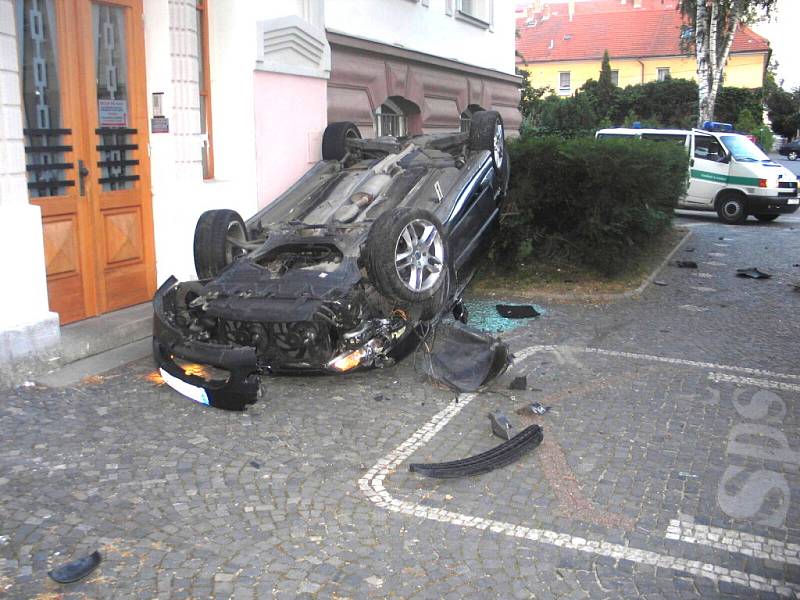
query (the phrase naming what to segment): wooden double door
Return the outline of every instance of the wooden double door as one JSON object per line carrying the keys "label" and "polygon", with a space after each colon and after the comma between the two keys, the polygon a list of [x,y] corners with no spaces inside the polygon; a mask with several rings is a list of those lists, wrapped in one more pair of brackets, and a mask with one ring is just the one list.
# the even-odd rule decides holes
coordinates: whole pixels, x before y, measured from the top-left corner
{"label": "wooden double door", "polygon": [[155,268],[152,213],[149,173],[142,0],[14,0],[22,93],[26,162],[30,202],[41,207],[49,304],[64,324],[149,300],[155,291]]}

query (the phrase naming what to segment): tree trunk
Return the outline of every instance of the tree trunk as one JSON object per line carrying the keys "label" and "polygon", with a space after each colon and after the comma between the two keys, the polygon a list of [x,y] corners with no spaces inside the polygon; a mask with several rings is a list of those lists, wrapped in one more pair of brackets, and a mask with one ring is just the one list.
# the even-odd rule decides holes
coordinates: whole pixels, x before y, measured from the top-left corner
{"label": "tree trunk", "polygon": [[698,127],[702,126],[703,122],[709,119],[709,104],[708,104],[710,92],[710,67],[708,51],[708,11],[706,1],[701,0],[697,2],[696,15],[695,40],[697,67],[699,106],[698,115]]}
{"label": "tree trunk", "polygon": [[739,23],[744,11],[744,1],[734,0],[721,24],[720,6],[721,0],[698,0],[696,11],[696,47],[699,101],[698,127],[708,120],[713,120],[716,99],[723,82],[724,71]]}

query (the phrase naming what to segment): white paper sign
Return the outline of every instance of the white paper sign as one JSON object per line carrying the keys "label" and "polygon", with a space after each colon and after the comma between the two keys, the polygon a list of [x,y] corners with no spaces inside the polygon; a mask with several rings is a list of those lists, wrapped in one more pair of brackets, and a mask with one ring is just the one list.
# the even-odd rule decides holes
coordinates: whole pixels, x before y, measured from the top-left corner
{"label": "white paper sign", "polygon": [[98,99],[99,119],[99,127],[123,127],[127,126],[127,100],[103,99]]}

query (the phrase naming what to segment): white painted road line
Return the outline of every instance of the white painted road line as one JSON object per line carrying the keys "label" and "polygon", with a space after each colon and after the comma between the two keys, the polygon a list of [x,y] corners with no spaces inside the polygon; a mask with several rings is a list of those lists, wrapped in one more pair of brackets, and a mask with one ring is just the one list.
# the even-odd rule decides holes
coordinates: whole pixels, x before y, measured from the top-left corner
{"label": "white painted road line", "polygon": [[734,553],[796,565],[800,565],[800,545],[794,544],[734,530],[696,524],[691,521],[672,519],[668,528],[666,538],[696,544],[708,546]]}
{"label": "white painted road line", "polygon": [[516,360],[523,360],[534,353],[546,351],[566,350],[615,357],[626,358],[686,366],[704,369],[731,371],[744,374],[783,379],[800,380],[800,375],[780,373],[759,369],[696,361],[626,352],[614,351],[588,347],[574,347],[555,345],[538,345],[514,353]]}
{"label": "white painted road line", "polygon": [[800,392],[800,385],[754,378],[744,377],[713,372],[709,372],[708,378],[717,383],[731,383],[747,385],[768,389],[776,389],[780,390]]}
{"label": "white painted road line", "polygon": [[[384,486],[385,479],[395,472],[401,463],[429,441],[475,398],[475,394],[459,396],[458,402],[449,405],[436,414],[405,441],[381,459],[358,480],[359,487],[366,497],[376,505],[389,511],[479,530],[489,530],[495,533],[571,549],[581,552],[671,569],[717,581],[730,582],[757,590],[768,591],[790,597],[797,597],[800,593],[800,585],[771,578],[766,578],[721,566],[599,540],[587,539],[555,531],[518,525],[512,523],[474,516],[394,498]],[[609,355],[681,364],[707,368],[710,364],[690,361],[591,349],[587,348],[582,351]],[[518,362],[538,352],[556,350],[560,346],[535,346],[515,353]],[[721,367],[714,367],[743,372],[757,371],[736,367]],[[782,377],[799,377],[786,375]]]}

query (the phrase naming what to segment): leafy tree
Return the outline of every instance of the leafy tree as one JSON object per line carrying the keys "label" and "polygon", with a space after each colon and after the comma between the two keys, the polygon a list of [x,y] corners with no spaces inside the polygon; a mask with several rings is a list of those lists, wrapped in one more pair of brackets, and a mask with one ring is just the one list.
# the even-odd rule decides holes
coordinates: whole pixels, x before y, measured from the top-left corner
{"label": "leafy tree", "polygon": [[778,0],[681,0],[681,11],[691,21],[691,32],[697,64],[698,86],[698,125],[713,118],[717,96],[722,82],[725,66],[729,56],[734,37],[741,23],[751,23],[768,14],[775,5]]}
{"label": "leafy tree", "polygon": [[694,122],[695,108],[697,104],[697,86],[694,81],[683,79],[666,79],[668,80],[650,82],[634,87],[639,89],[630,90],[631,99],[628,110],[632,110],[650,125],[655,126],[682,128],[689,127]]}
{"label": "leafy tree", "polygon": [[526,133],[550,135],[559,135],[563,137],[574,137],[593,134],[600,122],[587,95],[579,91],[572,97],[563,98],[553,95],[546,97],[531,116]]}
{"label": "leafy tree", "polygon": [[736,130],[742,132],[751,133],[757,129],[758,125],[751,111],[747,109],[741,110],[735,123]]}
{"label": "leafy tree", "polygon": [[741,111],[745,109],[749,111],[758,124],[762,121],[761,117],[763,110],[763,91],[760,89],[751,90],[746,88],[734,87],[724,87],[719,92],[716,103],[715,116],[716,120],[729,123],[735,123],[737,120]]}
{"label": "leafy tree", "polygon": [[529,71],[525,69],[518,69],[516,73],[522,77],[522,83],[520,89],[520,100],[519,109],[524,119],[530,116],[536,111],[536,107],[542,102],[542,98],[550,89],[549,87],[535,88],[531,84]]}
{"label": "leafy tree", "polygon": [[796,89],[794,94],[778,88],[767,97],[766,103],[768,108],[768,115],[775,132],[790,139],[794,138],[800,128],[800,88]]}

